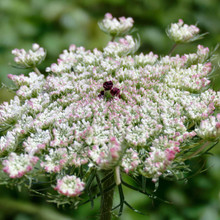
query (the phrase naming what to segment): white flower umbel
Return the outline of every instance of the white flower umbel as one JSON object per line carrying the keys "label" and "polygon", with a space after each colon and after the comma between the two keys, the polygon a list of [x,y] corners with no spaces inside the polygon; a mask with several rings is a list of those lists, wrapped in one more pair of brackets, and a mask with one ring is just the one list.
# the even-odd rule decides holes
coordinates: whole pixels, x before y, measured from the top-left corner
{"label": "white flower umbel", "polygon": [[199,136],[205,139],[212,140],[214,140],[220,136],[220,114],[219,114],[215,117],[216,116],[211,116],[205,120],[201,121],[199,128],[198,128],[195,130]]}
{"label": "white flower umbel", "polygon": [[57,184],[55,188],[59,193],[68,197],[72,197],[79,196],[82,192],[84,189],[85,183],[80,180],[80,178],[78,178],[75,176],[74,175],[72,176],[66,175],[68,176],[64,176],[62,179],[58,179],[57,182]]}
{"label": "white flower umbel", "polygon": [[204,63],[208,58],[210,54],[209,52],[209,48],[205,47],[201,45],[198,45],[197,49],[197,53],[186,54],[183,56],[187,61],[185,65],[189,65],[189,66],[195,63]]}
{"label": "white flower umbel", "polygon": [[16,93],[19,97],[20,99],[24,98],[25,99],[33,97],[38,95],[37,94],[43,89],[42,87],[44,83],[44,75],[35,73],[36,72],[31,72],[30,71],[29,76],[19,75],[20,76],[9,74],[8,77],[10,79],[20,88]]}
{"label": "white flower umbel", "polygon": [[59,148],[55,150],[51,149],[49,150],[49,154],[45,155],[45,161],[43,162],[41,162],[41,167],[44,168],[45,171],[49,173],[55,172],[59,172],[66,165],[68,160],[67,149],[65,148]]}
{"label": "white flower umbel", "polygon": [[113,17],[112,14],[106,12],[105,17],[100,23],[99,21],[99,26],[101,30],[102,30],[106,33],[112,36],[120,36],[126,34],[133,26],[134,21],[133,20],[130,16],[129,18],[121,17],[118,19]]}
{"label": "white flower umbel", "polygon": [[184,43],[195,40],[199,32],[199,28],[198,27],[194,25],[190,25],[184,24],[183,20],[181,19],[179,19],[178,23],[172,23],[170,27],[167,31],[168,36],[174,41],[177,43]]}
{"label": "white flower umbel", "polygon": [[139,47],[139,43],[136,39],[135,41],[132,36],[128,35],[124,37],[126,38],[121,38],[120,37],[119,42],[109,42],[107,46],[107,47],[104,48],[104,55],[109,56],[121,56],[130,54],[134,54],[137,50]]}
{"label": "white flower umbel", "polygon": [[12,152],[8,157],[8,159],[3,161],[3,171],[7,173],[8,174],[10,178],[19,178],[21,177],[28,172],[30,172],[33,168],[37,162],[39,158],[38,157],[26,154],[22,154],[18,155],[16,153]]}
{"label": "white flower umbel", "polygon": [[45,58],[46,54],[45,50],[36,43],[35,42],[32,46],[32,49],[28,51],[26,51],[23,49],[16,49],[12,50],[12,54],[15,55],[14,61],[20,66],[23,67],[30,68],[35,67],[41,63]]}
{"label": "white flower umbel", "polygon": [[122,162],[121,166],[123,167],[125,172],[127,173],[135,171],[138,166],[141,162],[141,160],[140,160],[137,152],[131,148],[127,149],[126,153],[122,161]]}
{"label": "white flower umbel", "polygon": [[51,139],[51,136],[49,130],[42,130],[38,128],[36,133],[31,133],[27,140],[23,142],[23,147],[25,147],[25,151],[29,153],[30,154],[36,154],[34,153],[41,151],[39,150],[45,149]]}
{"label": "white flower umbel", "polygon": [[[37,166],[34,170],[35,175],[40,175],[50,176],[52,183],[58,179],[56,190],[61,194],[71,197],[80,195],[84,188],[84,183],[89,185],[86,190],[90,189],[90,181],[97,180],[99,174],[102,178],[104,173],[116,174],[116,184],[120,185],[123,181],[121,173],[134,177],[141,175],[156,182],[161,177],[174,177],[182,176],[188,169],[184,164],[186,159],[185,152],[193,151],[199,145],[211,140],[218,141],[220,136],[219,125],[220,93],[208,88],[212,71],[212,67],[208,48],[200,45],[195,53],[171,56],[160,56],[151,52],[144,54],[134,54],[138,47],[138,43],[132,36],[128,35],[114,42],[109,42],[102,51],[97,49],[90,50],[72,45],[60,55],[57,63],[47,68],[48,76],[32,72],[27,76],[10,74],[9,78],[15,83],[17,89],[15,98],[8,103],[0,104],[0,153],[3,163],[3,170],[12,178],[17,178],[22,176],[32,179],[31,169]],[[188,41],[196,35],[199,30],[194,26],[185,25],[181,22],[171,26],[171,34],[179,42]],[[113,18],[107,16],[104,20],[109,22],[109,31],[112,23],[117,22],[128,30],[132,23],[130,19],[122,19],[116,22]],[[33,50],[37,51],[41,49],[35,45]],[[35,157],[39,158],[39,164],[36,165]],[[113,185],[115,179],[110,179]],[[178,32],[173,33],[176,27]]]}

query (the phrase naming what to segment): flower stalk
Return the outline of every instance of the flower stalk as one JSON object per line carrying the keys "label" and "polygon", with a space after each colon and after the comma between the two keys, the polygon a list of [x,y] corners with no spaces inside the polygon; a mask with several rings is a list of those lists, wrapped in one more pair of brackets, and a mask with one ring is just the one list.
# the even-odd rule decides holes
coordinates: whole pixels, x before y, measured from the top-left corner
{"label": "flower stalk", "polygon": [[41,75],[41,73],[37,67],[33,67],[34,70],[37,75]]}
{"label": "flower stalk", "polygon": [[170,57],[177,46],[179,44],[175,43],[172,47],[169,52],[169,55]]}
{"label": "flower stalk", "polygon": [[[115,187],[111,187],[115,180],[113,173],[111,176],[104,181],[102,185],[103,191],[102,196],[101,194],[101,199],[100,216],[100,220],[111,220],[112,212],[113,201],[114,195],[114,191]],[[103,171],[104,177],[108,176],[112,171]]]}

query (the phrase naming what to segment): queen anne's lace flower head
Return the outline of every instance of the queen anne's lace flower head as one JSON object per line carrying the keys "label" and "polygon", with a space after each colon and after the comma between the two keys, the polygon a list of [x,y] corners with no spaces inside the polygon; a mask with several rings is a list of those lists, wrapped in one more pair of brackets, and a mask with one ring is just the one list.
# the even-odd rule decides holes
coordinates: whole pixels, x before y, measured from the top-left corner
{"label": "queen anne's lace flower head", "polygon": [[[160,57],[152,52],[145,54],[133,55],[139,45],[132,36],[128,35],[113,42],[109,42],[102,52],[96,49],[91,51],[84,48],[72,45],[60,55],[58,61],[46,69],[48,76],[30,71],[29,76],[9,74],[9,78],[15,83],[18,89],[13,100],[0,106],[0,154],[2,158],[3,171],[11,178],[24,178],[39,174],[51,175],[52,180],[57,182],[55,189],[61,194],[70,197],[74,197],[80,195],[93,172],[117,170],[117,173],[123,172],[132,176],[141,175],[156,182],[162,176],[177,176],[183,171],[184,159],[183,154],[188,151],[188,145],[194,146],[207,140],[219,140],[220,130],[220,118],[218,112],[220,108],[220,93],[207,88],[210,82],[209,77],[212,71],[212,66],[209,60],[209,49],[200,45],[196,53],[172,56],[164,56]],[[29,52],[22,50],[14,50],[17,62],[22,65],[34,66],[40,62],[45,55],[44,49],[35,44]],[[129,18],[116,19],[107,14],[101,25],[111,34],[118,35],[128,31],[133,26],[133,20]],[[172,24],[168,34],[177,42],[185,42],[191,40],[198,32],[198,27],[185,25],[180,21],[176,24]]]}

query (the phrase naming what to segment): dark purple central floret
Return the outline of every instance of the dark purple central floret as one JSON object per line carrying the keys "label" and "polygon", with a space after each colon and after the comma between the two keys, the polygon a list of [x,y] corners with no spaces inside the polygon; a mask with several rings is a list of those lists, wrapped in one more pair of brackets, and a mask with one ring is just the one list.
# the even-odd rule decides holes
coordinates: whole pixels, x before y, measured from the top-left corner
{"label": "dark purple central floret", "polygon": [[98,96],[100,98],[102,98],[104,95],[104,91],[101,91]]}
{"label": "dark purple central floret", "polygon": [[103,90],[99,93],[98,97],[101,98],[105,97],[107,100],[111,100],[114,96],[119,96],[117,97],[121,98],[120,93],[120,89],[119,89],[115,87],[113,87],[113,82],[111,81],[107,81],[103,83],[104,91]]}
{"label": "dark purple central floret", "polygon": [[115,87],[113,89],[112,88],[110,92],[112,96],[119,96],[120,92],[120,89]]}
{"label": "dark purple central floret", "polygon": [[103,83],[103,86],[105,90],[111,90],[113,86],[113,82],[111,81],[107,81]]}

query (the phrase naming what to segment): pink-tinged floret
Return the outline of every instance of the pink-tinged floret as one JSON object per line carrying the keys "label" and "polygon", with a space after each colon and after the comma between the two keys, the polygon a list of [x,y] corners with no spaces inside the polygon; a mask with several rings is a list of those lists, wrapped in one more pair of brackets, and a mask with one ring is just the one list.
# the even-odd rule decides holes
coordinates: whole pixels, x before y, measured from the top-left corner
{"label": "pink-tinged floret", "polygon": [[168,160],[168,161],[172,161],[175,157],[176,153],[180,152],[180,151],[179,147],[172,147],[174,148],[169,149],[171,148],[168,148],[165,150],[166,156]]}
{"label": "pink-tinged floret", "polygon": [[172,144],[174,145],[170,147],[165,149],[165,150],[158,149],[154,147],[151,147],[151,152],[149,153],[149,157],[147,157],[144,163],[145,166],[143,171],[143,175],[144,175],[147,177],[152,178],[153,183],[154,182],[158,181],[159,178],[166,170],[172,163],[172,162],[175,158],[177,153],[180,151],[179,147],[175,146],[175,144]]}
{"label": "pink-tinged floret", "polygon": [[65,148],[60,148],[56,149],[50,149],[49,154],[45,156],[44,162],[43,160],[41,163],[41,167],[44,168],[45,171],[49,173],[55,172],[56,173],[60,172],[68,163],[69,159],[69,157],[67,153],[67,149]]}
{"label": "pink-tinged floret", "polygon": [[121,148],[118,141],[115,137],[111,137],[108,144],[106,146],[106,144],[100,147],[99,147],[95,145],[88,151],[88,155],[92,160],[95,164],[103,168],[104,169],[109,169],[117,164],[118,159],[119,161],[121,150]]}
{"label": "pink-tinged floret", "polygon": [[199,28],[194,25],[190,25],[184,24],[183,20],[179,18],[178,23],[175,23],[171,24],[170,28],[169,28],[167,33],[169,37],[173,40],[178,43],[185,43],[193,40],[199,32],[200,31]]}
{"label": "pink-tinged floret", "polygon": [[128,32],[133,26],[134,21],[131,17],[125,18],[126,17],[121,17],[118,19],[112,16],[112,14],[108,13],[106,13],[104,19],[99,24],[100,28],[105,32],[109,34],[114,36],[121,35],[122,35]]}
{"label": "pink-tinged floret", "polygon": [[10,178],[19,178],[31,171],[39,159],[38,157],[26,154],[16,155],[18,154],[12,153],[11,153],[8,158],[8,159],[3,161],[3,171],[7,173],[8,174]]}
{"label": "pink-tinged floret", "polygon": [[111,13],[106,13],[105,16],[106,19],[112,19],[113,17]]}
{"label": "pink-tinged floret", "polygon": [[128,174],[130,172],[135,171],[138,166],[141,162],[141,160],[139,158],[137,151],[133,150],[135,149],[130,148],[128,149],[127,149],[126,153],[122,159],[122,164],[121,164],[124,169],[124,171]]}
{"label": "pink-tinged floret", "polygon": [[210,116],[204,120],[202,121],[201,121],[200,125],[196,130],[197,135],[201,137],[202,138],[210,140],[215,140],[219,138],[220,136],[220,114],[217,114],[217,116]]}
{"label": "pink-tinged floret", "polygon": [[219,129],[220,129],[220,122],[217,122],[216,124],[216,128]]}
{"label": "pink-tinged floret", "polygon": [[84,164],[88,163],[88,159],[86,154],[82,154],[82,157],[81,154],[73,153],[72,152],[70,159],[70,164],[72,164],[76,167],[78,167]]}
{"label": "pink-tinged floret", "polygon": [[59,179],[57,180],[57,184],[55,188],[53,188],[59,192],[59,193],[69,197],[75,197],[80,195],[84,189],[85,185],[85,183],[80,180],[80,179],[73,175],[74,176],[67,176],[69,175],[65,176],[61,179]]}

